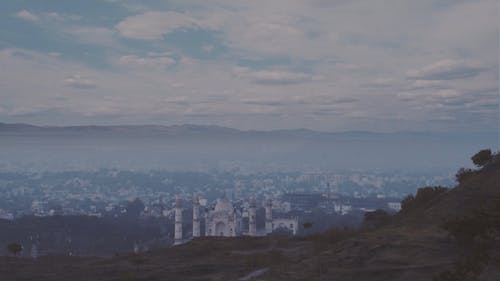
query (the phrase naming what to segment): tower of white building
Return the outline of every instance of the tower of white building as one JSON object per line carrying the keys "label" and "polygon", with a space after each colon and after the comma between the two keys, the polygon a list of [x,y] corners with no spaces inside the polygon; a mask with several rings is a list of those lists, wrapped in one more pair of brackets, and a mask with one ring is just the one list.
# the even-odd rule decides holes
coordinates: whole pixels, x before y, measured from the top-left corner
{"label": "tower of white building", "polygon": [[174,241],[174,245],[178,245],[182,243],[182,199],[177,194],[176,198],[175,207],[175,228]]}
{"label": "tower of white building", "polygon": [[205,236],[210,236],[211,234],[210,224],[209,215],[209,209],[207,208],[205,208]]}
{"label": "tower of white building", "polygon": [[265,232],[266,234],[270,234],[272,231],[272,201],[271,199],[267,199],[265,202]]}
{"label": "tower of white building", "polygon": [[200,237],[200,206],[199,199],[197,194],[195,194],[193,200],[193,237]]}
{"label": "tower of white building", "polygon": [[252,197],[249,202],[249,236],[255,236],[257,235],[256,220],[256,203],[254,198]]}

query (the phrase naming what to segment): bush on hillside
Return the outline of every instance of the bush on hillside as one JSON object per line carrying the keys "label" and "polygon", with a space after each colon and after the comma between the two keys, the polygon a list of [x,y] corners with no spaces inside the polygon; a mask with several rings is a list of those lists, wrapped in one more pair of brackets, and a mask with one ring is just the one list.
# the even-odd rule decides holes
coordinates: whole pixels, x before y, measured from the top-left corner
{"label": "bush on hillside", "polygon": [[411,208],[415,199],[415,197],[411,194],[410,194],[404,198],[401,202],[401,211],[406,211]]}
{"label": "bush on hillside", "polygon": [[460,184],[464,183],[468,178],[474,174],[474,172],[472,169],[460,168],[457,172],[455,176],[457,182]]}
{"label": "bush on hillside", "polygon": [[312,242],[315,249],[320,250],[320,251],[325,250],[330,246],[349,238],[358,233],[356,230],[351,230],[347,228],[341,229],[337,229],[333,228],[323,233],[317,233],[304,237],[304,239]]}
{"label": "bush on hillside", "polygon": [[434,187],[429,187],[419,188],[415,196],[409,195],[401,201],[401,211],[404,212],[424,205],[437,196],[449,190],[448,188],[440,186],[436,186]]}
{"label": "bush on hillside", "polygon": [[472,162],[478,167],[483,167],[492,161],[494,155],[492,153],[491,149],[483,149],[471,157]]}
{"label": "bush on hillside", "polygon": [[448,231],[450,236],[453,237],[463,251],[463,256],[461,260],[457,261],[453,269],[446,270],[435,276],[433,280],[438,281],[471,280],[478,280],[478,278],[491,261],[498,260],[498,256],[494,257],[500,246],[500,242],[499,238],[500,232],[500,199],[495,199],[493,205],[486,208],[482,208],[471,214],[449,220],[442,227]]}
{"label": "bush on hillside", "polygon": [[363,225],[366,228],[377,228],[386,224],[391,221],[391,215],[385,211],[380,209],[372,212],[366,212],[364,216],[364,220]]}
{"label": "bush on hillside", "polygon": [[[483,149],[471,157],[473,164],[480,168],[482,168],[500,163],[500,153],[492,153],[491,149]],[[456,176],[456,181],[460,184],[464,183],[471,176],[480,170],[474,170],[465,168],[461,168],[457,171]]]}
{"label": "bush on hillside", "polygon": [[494,219],[498,219],[487,214],[482,212],[478,212],[478,213],[472,216],[457,218],[448,221],[443,225],[444,229],[448,231],[451,236],[454,237],[459,244],[463,246],[467,246],[471,244],[478,239],[490,239],[491,234],[495,229],[497,221]]}

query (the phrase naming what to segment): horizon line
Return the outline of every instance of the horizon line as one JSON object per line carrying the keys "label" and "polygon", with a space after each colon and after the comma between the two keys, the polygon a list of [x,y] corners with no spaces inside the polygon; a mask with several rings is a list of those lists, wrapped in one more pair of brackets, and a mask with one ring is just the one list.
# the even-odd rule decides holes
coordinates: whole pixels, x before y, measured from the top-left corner
{"label": "horizon line", "polygon": [[483,131],[468,132],[450,131],[412,131],[408,130],[390,131],[351,130],[331,130],[331,131],[311,129],[302,127],[294,128],[264,129],[241,129],[233,127],[224,126],[213,124],[201,124],[189,123],[169,124],[171,125],[150,123],[138,124],[91,124],[69,125],[46,125],[48,124],[41,125],[30,123],[17,122],[13,123],[0,122],[0,126],[6,125],[9,126],[26,126],[47,129],[55,128],[59,129],[92,127],[99,128],[126,127],[134,128],[145,127],[160,127],[164,128],[181,127],[188,127],[190,126],[195,127],[216,128],[232,130],[242,132],[285,132],[304,131],[308,131],[313,133],[328,134],[367,133],[365,134],[399,134],[403,133],[410,134],[493,134],[497,135],[499,132]]}

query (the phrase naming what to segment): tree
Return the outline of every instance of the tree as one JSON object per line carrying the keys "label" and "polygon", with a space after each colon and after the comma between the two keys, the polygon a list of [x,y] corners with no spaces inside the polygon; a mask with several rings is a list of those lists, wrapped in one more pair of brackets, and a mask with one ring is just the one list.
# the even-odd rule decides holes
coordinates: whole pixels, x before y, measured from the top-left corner
{"label": "tree", "polygon": [[132,217],[139,217],[142,211],[144,210],[145,206],[143,202],[138,198],[137,198],[133,201],[129,201],[127,204],[126,208],[127,212],[127,216]]}
{"label": "tree", "polygon": [[285,227],[277,227],[271,234],[271,236],[292,236],[293,234],[293,230]]}
{"label": "tree", "polygon": [[499,214],[500,208],[500,200],[495,200],[492,207],[482,208],[472,213],[465,216],[452,219],[446,222],[443,226],[456,241],[463,252],[461,259],[455,263],[454,267],[446,270],[435,276],[433,280],[438,281],[473,280],[479,280],[478,277],[488,266],[493,261],[497,260],[495,253],[500,245],[497,235],[500,233]]}
{"label": "tree", "polygon": [[455,176],[456,179],[459,184],[463,183],[468,177],[474,174],[474,171],[470,169],[462,168],[460,168],[457,172]]}
{"label": "tree", "polygon": [[385,211],[380,209],[374,211],[370,212],[366,212],[364,215],[364,221],[363,223],[365,227],[370,228],[376,228],[381,226],[389,222],[392,216]]}
{"label": "tree", "polygon": [[411,208],[415,199],[413,195],[411,194],[410,194],[404,198],[401,202],[401,211],[406,211]]}
{"label": "tree", "polygon": [[490,163],[493,158],[493,155],[491,149],[483,149],[471,157],[472,162],[478,167],[483,167],[489,163]]}
{"label": "tree", "polygon": [[447,192],[448,188],[440,186],[436,186],[432,187],[427,187],[419,188],[415,196],[411,195],[411,194],[402,200],[401,205],[402,211],[405,212],[412,209],[423,206],[441,194]]}
{"label": "tree", "polygon": [[302,224],[301,234],[310,234],[314,232],[314,230],[313,226],[314,226],[313,222],[307,221],[303,223]]}
{"label": "tree", "polygon": [[12,254],[16,256],[21,252],[23,248],[21,244],[17,243],[14,242],[7,245],[7,250]]}

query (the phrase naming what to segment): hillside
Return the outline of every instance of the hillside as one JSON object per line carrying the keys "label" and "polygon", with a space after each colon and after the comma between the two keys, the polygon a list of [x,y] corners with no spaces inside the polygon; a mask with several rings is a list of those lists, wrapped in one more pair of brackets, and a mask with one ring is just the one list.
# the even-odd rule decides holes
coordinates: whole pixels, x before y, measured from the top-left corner
{"label": "hillside", "polygon": [[325,234],[294,238],[276,237],[224,239],[197,239],[181,246],[135,255],[126,255],[107,258],[47,256],[35,260],[7,257],[0,259],[0,276],[2,281],[41,280],[94,280],[98,281],[125,280],[347,280],[387,281],[392,280],[434,280],[438,281],[467,280],[496,281],[500,275],[499,253],[500,199],[500,156],[496,157],[477,171],[467,171],[463,173],[458,186],[450,190],[438,189],[429,192],[430,196],[425,197],[423,190],[397,215],[390,217],[376,228],[354,231],[331,231]]}

